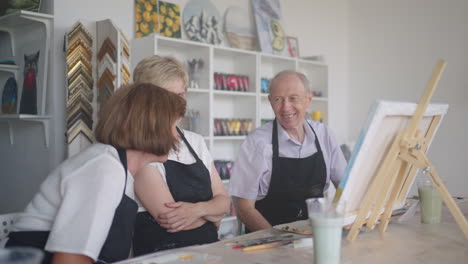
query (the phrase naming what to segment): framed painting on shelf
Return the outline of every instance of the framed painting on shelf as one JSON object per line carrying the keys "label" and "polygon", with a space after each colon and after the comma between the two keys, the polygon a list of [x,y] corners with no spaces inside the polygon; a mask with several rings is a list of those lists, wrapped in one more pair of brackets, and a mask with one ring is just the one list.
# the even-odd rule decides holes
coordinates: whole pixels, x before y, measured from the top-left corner
{"label": "framed painting on shelf", "polygon": [[252,0],[252,6],[256,23],[257,31],[257,36],[261,52],[288,56],[285,40],[285,35],[281,21],[281,13],[279,0]]}

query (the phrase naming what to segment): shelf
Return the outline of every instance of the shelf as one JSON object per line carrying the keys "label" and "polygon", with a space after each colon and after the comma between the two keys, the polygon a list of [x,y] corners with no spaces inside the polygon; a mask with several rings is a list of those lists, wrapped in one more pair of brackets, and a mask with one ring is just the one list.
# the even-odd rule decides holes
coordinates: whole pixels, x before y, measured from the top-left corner
{"label": "shelf", "polygon": [[[204,59],[205,64],[199,74],[199,87],[204,89],[187,89],[188,108],[200,112],[200,117],[196,132],[202,135],[214,159],[234,160],[242,142],[247,136],[220,136],[214,134],[217,119],[247,119],[252,121],[255,128],[261,125],[261,119],[274,119],[274,114],[268,101],[268,93],[261,93],[261,78],[272,78],[278,73],[285,70],[297,71],[305,74],[309,80],[311,91],[321,92],[324,97],[314,97],[311,109],[322,111],[327,121],[329,114],[328,66],[321,61],[312,61],[295,57],[291,57],[226,47],[222,47],[204,43],[170,38],[152,35],[132,40],[132,64],[136,64],[145,57],[153,55],[168,56],[175,54],[180,61],[184,62],[196,58]],[[248,91],[239,91],[217,90],[215,76],[216,72],[228,75],[238,75],[248,77]]]}
{"label": "shelf", "polygon": [[187,91],[189,93],[209,93],[209,89],[204,89],[192,88],[188,88]]}
{"label": "shelf", "polygon": [[0,64],[0,72],[8,72],[14,75],[16,81],[18,81],[19,66],[18,65]]}
{"label": "shelf", "polygon": [[40,13],[21,10],[16,12],[0,17],[0,28],[26,26],[30,24],[32,20],[43,23],[49,23],[46,21],[48,21],[54,17],[51,15]]}
{"label": "shelf", "polygon": [[0,71],[11,71],[9,72],[17,71],[19,70],[19,66],[17,65],[1,64],[0,65]]}
{"label": "shelf", "polygon": [[50,147],[49,146],[49,122],[51,118],[50,116],[40,115],[15,114],[0,114],[0,122],[7,122],[8,124],[9,130],[10,144],[13,145],[14,143],[14,139],[13,124],[11,123],[23,121],[28,122],[38,122],[42,124],[44,132],[44,137],[46,148]]}
{"label": "shelf", "polygon": [[238,53],[248,55],[254,55],[254,56],[259,52],[254,51],[250,51],[236,48],[226,47],[219,46],[215,46],[214,49],[215,52],[219,52],[224,53],[222,52],[231,53]]}
{"label": "shelf", "polygon": [[247,137],[245,136],[215,136],[214,135],[213,140],[243,140]]}
{"label": "shelf", "polygon": [[233,96],[256,96],[256,94],[252,92],[244,92],[234,91],[230,91],[214,90],[213,93],[215,95]]}
{"label": "shelf", "polygon": [[[39,71],[37,74],[37,108],[39,115],[45,115],[46,99],[46,92],[48,85],[49,58],[53,27],[53,16],[48,14],[20,10],[16,12],[0,17],[0,31],[8,32],[10,34],[10,38],[12,50],[12,57],[17,63],[23,60],[23,54],[26,50],[17,50],[18,46],[27,46],[35,51],[39,48],[40,54],[38,62]],[[0,70],[12,72],[15,76],[17,83],[21,81],[19,77],[20,71],[19,66],[0,64]],[[43,44],[36,41],[31,41],[30,37],[26,38],[24,36],[31,36],[30,32],[34,34],[39,38],[43,38]],[[19,52],[22,54],[15,54]]]}
{"label": "shelf", "polygon": [[[312,99],[312,105],[315,102],[328,102],[328,98],[326,97],[319,97],[313,96]],[[263,100],[268,100],[268,94],[263,93],[260,95]]]}
{"label": "shelf", "polygon": [[261,54],[263,60],[264,59],[268,58],[272,59],[287,60],[293,62],[297,61],[296,60],[296,58],[273,54]]}
{"label": "shelf", "polygon": [[[12,55],[15,56],[15,41],[12,35],[14,30],[12,29],[17,29],[23,27],[31,26],[31,22],[35,22],[42,23],[46,28],[47,35],[49,35],[51,25],[50,22],[54,17],[51,15],[40,13],[21,10],[16,12],[0,17],[0,31],[4,31],[10,33],[10,38],[12,50]],[[50,36],[46,36],[47,39]],[[47,63],[44,65],[48,65]]]}
{"label": "shelf", "polygon": [[314,96],[313,98],[312,96],[312,103],[315,101],[328,102],[328,98],[326,97],[318,97]]}
{"label": "shelf", "polygon": [[326,64],[324,62],[311,60],[302,59],[298,58],[297,61],[300,63],[311,64],[319,66],[326,66]]}

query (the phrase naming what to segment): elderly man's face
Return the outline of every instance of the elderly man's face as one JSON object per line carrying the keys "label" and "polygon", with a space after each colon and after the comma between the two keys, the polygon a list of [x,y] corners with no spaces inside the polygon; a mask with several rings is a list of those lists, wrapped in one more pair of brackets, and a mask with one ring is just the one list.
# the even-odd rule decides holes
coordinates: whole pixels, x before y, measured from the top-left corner
{"label": "elderly man's face", "polygon": [[306,111],[311,103],[312,95],[310,92],[306,92],[300,79],[295,74],[288,74],[278,79],[273,83],[269,97],[272,108],[278,121],[287,132],[302,128],[305,118]]}

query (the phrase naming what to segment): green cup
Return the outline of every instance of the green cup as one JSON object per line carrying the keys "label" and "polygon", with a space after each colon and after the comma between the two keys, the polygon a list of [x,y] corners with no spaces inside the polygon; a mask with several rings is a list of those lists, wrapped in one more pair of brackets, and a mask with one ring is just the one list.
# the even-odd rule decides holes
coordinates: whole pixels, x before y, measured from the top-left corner
{"label": "green cup", "polygon": [[420,202],[421,218],[421,222],[425,224],[435,224],[440,223],[441,218],[442,206],[442,201],[440,196],[438,192],[434,187],[431,182],[428,178],[423,178],[418,181],[418,190]]}

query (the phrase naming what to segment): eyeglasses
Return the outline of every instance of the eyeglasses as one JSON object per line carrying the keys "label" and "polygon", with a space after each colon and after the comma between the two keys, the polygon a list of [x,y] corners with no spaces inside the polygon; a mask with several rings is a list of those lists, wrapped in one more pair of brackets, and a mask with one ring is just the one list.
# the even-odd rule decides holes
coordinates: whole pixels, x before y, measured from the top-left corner
{"label": "eyeglasses", "polygon": [[289,104],[296,105],[302,103],[304,97],[303,96],[293,95],[295,96],[283,97],[272,97],[270,100],[270,102],[274,105],[281,105],[286,102],[291,103]]}

